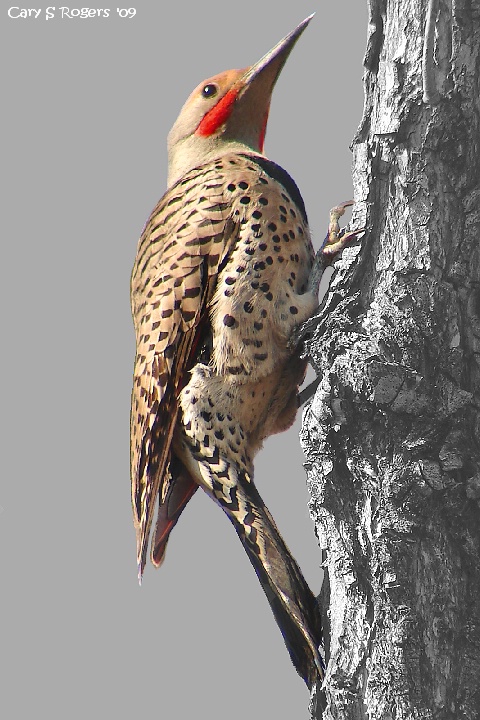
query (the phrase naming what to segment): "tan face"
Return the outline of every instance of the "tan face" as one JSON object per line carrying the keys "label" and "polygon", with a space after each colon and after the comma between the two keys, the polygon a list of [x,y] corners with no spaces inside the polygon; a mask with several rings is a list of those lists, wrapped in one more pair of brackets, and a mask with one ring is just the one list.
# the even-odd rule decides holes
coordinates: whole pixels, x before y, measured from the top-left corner
{"label": "tan face", "polygon": [[245,69],[236,69],[223,72],[201,82],[190,95],[182,109],[169,135],[169,143],[174,144],[186,137],[195,134],[202,136],[210,136],[220,131],[230,114],[237,96],[242,87],[241,78],[246,73]]}

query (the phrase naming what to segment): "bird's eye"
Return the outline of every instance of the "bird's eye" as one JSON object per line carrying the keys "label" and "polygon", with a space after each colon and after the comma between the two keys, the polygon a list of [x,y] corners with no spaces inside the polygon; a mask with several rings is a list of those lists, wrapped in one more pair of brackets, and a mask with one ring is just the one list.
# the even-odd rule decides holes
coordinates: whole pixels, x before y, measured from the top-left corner
{"label": "bird's eye", "polygon": [[213,97],[217,94],[218,90],[218,87],[214,84],[210,83],[206,85],[205,85],[202,90],[202,96],[205,98],[209,98]]}

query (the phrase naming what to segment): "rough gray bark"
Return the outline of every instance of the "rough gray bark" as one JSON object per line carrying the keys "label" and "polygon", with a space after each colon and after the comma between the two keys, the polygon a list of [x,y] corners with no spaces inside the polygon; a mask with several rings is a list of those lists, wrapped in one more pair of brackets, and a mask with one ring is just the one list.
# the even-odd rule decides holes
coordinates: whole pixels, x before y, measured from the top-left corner
{"label": "rough gray bark", "polygon": [[327,632],[326,710],[317,718],[377,720],[480,718],[480,342],[480,0],[371,0],[369,36],[365,62],[365,113],[353,145],[355,198],[358,204],[353,227],[367,227],[361,248],[345,250],[308,351],[322,380],[314,398],[305,411],[302,434],[311,499],[311,511],[325,556],[326,579],[323,594]]}

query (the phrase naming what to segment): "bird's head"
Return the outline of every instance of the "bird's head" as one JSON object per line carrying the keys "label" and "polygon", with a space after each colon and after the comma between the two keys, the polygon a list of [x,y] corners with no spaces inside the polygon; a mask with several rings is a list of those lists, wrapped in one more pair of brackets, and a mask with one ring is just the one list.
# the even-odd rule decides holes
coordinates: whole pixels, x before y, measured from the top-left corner
{"label": "bird's head", "polygon": [[231,151],[252,152],[262,154],[268,116],[273,89],[280,73],[293,47],[313,16],[307,18],[255,64],[245,69],[225,71],[200,83],[187,100],[168,136],[169,167],[168,186],[172,185],[190,169]]}

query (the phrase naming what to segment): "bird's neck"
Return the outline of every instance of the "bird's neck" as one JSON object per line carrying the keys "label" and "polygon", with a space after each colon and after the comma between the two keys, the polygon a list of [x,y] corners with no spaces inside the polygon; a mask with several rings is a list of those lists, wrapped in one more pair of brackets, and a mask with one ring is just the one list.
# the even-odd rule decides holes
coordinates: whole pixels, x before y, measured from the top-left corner
{"label": "bird's neck", "polygon": [[261,157],[266,157],[261,153],[248,145],[239,141],[231,140],[222,140],[218,138],[199,138],[195,136],[189,136],[169,148],[168,159],[168,188],[172,187],[181,178],[194,168],[204,165],[230,153],[255,155]]}

